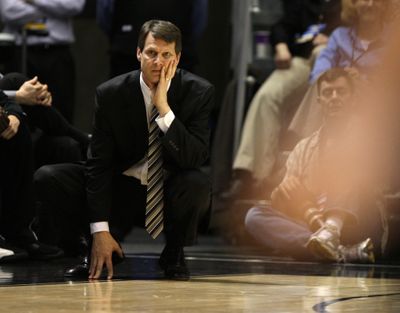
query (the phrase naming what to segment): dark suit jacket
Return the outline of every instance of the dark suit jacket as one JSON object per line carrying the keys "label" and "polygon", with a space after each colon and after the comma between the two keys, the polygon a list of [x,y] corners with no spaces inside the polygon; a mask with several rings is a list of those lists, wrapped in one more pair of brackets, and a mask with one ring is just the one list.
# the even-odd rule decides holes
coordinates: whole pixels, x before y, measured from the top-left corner
{"label": "dark suit jacket", "polygon": [[24,115],[23,111],[22,111],[21,107],[12,100],[8,98],[6,94],[1,90],[0,91],[0,106],[1,106],[6,110],[9,115],[13,115],[17,116],[21,121],[21,119]]}
{"label": "dark suit jacket", "polygon": [[[91,222],[108,221],[111,204],[113,176],[121,173],[145,157],[148,145],[148,132],[146,112],[143,95],[140,86],[140,71],[134,71],[116,77],[104,83],[97,88],[96,99],[96,107],[93,134],[87,166],[87,193]],[[178,69],[168,92],[168,102],[175,115],[175,119],[167,132],[162,137],[164,167],[170,172],[198,168],[208,159],[210,133],[208,124],[210,112],[212,108],[214,87],[205,80],[188,72]]]}

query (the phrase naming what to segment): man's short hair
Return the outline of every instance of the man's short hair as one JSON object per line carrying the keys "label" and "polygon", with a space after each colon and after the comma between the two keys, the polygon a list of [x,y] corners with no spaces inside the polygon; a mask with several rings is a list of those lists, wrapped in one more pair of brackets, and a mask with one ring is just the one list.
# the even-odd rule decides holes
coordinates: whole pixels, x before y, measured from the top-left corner
{"label": "man's short hair", "polygon": [[322,82],[331,82],[335,81],[341,77],[344,77],[347,81],[352,92],[354,89],[354,83],[352,78],[348,71],[347,71],[343,68],[333,68],[326,71],[318,77],[317,84],[318,96],[320,92]]}
{"label": "man's short hair", "polygon": [[145,45],[145,41],[149,33],[151,33],[153,37],[157,39],[161,39],[168,43],[175,43],[175,51],[177,54],[181,52],[182,48],[182,37],[180,29],[175,25],[169,21],[159,20],[149,20],[143,24],[139,33],[138,42],[138,47],[142,52]]}

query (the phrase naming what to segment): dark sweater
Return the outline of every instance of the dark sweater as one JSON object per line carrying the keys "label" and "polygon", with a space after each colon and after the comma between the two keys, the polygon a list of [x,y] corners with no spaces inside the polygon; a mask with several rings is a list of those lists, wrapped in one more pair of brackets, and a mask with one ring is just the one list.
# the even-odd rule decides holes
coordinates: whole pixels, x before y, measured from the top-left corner
{"label": "dark sweater", "polygon": [[307,30],[310,25],[322,23],[326,24],[326,28],[321,32],[329,36],[334,29],[340,25],[341,0],[284,0],[283,3],[284,14],[277,24],[272,27],[271,39],[274,46],[279,43],[286,43],[288,46],[292,55],[308,58],[313,48],[312,41],[301,44],[296,44],[296,38]]}

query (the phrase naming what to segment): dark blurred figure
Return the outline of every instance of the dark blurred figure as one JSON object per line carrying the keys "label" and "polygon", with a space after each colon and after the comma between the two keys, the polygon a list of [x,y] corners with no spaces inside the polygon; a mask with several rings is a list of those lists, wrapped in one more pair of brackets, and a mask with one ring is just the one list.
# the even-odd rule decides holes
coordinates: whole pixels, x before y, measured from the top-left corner
{"label": "dark blurred figure", "polygon": [[13,58],[9,59],[5,67],[5,72],[21,72],[23,67],[22,53],[21,48],[24,39],[20,31],[25,27],[27,31],[26,43],[28,47],[26,64],[28,77],[38,76],[51,87],[51,91],[57,108],[69,122],[73,121],[75,86],[75,64],[70,49],[70,44],[74,42],[74,37],[72,25],[72,18],[81,12],[86,0],[62,0],[54,1],[32,0],[1,0],[0,5],[0,12],[2,21],[4,25],[4,32],[15,35],[17,47]]}
{"label": "dark blurred figure", "polygon": [[139,69],[139,63],[136,57],[136,51],[138,39],[138,33],[144,22],[150,19],[158,19],[171,21],[181,29],[183,38],[183,50],[182,57],[180,61],[180,67],[193,72],[195,66],[198,62],[197,47],[197,43],[207,24],[208,0],[151,0],[147,1],[127,0],[97,0],[97,16],[98,22],[102,30],[108,35],[110,44],[110,78],[135,69]]}
{"label": "dark blurred figure", "polygon": [[34,167],[37,168],[46,164],[81,161],[86,155],[86,150],[89,143],[89,135],[73,127],[56,109],[52,107],[53,102],[52,95],[48,90],[48,86],[41,83],[37,77],[30,79],[19,73],[10,73],[3,76],[0,73],[0,87],[9,98],[15,100],[21,107],[26,118],[25,119],[31,133],[34,146]]}
{"label": "dark blurred figure", "polygon": [[62,250],[51,246],[40,243],[31,228],[31,223],[34,219],[35,213],[33,201],[33,160],[32,143],[30,133],[24,119],[24,114],[20,106],[13,102],[0,90],[0,108],[5,110],[1,114],[0,118],[7,121],[8,126],[0,132],[0,262],[8,262],[26,258],[28,256],[35,259],[48,259],[58,257],[62,255]]}

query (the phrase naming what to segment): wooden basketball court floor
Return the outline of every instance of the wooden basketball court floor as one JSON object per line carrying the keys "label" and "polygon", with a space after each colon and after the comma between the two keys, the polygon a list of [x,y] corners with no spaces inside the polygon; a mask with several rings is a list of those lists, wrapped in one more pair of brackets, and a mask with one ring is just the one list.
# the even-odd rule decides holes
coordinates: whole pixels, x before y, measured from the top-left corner
{"label": "wooden basketball court floor", "polygon": [[192,275],[191,281],[179,282],[165,280],[157,265],[158,255],[162,248],[162,243],[149,244],[129,243],[123,245],[127,255],[126,261],[116,267],[113,281],[101,280],[93,282],[65,280],[62,275],[64,268],[75,263],[76,259],[67,258],[45,262],[35,261],[13,264],[0,264],[0,312],[14,313],[93,312],[230,312],[367,312],[400,312],[400,261],[372,265],[338,264],[321,264],[309,262],[296,262],[287,258],[262,255],[259,251],[246,248],[230,247],[216,241],[187,249],[187,259]]}

